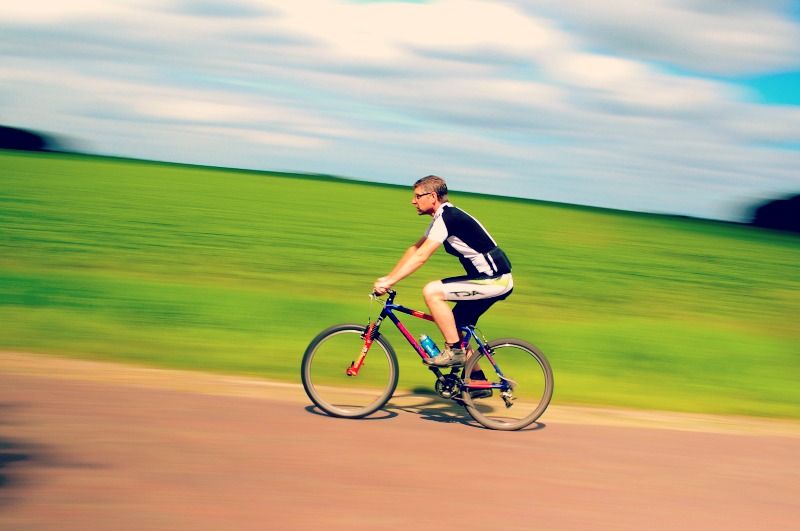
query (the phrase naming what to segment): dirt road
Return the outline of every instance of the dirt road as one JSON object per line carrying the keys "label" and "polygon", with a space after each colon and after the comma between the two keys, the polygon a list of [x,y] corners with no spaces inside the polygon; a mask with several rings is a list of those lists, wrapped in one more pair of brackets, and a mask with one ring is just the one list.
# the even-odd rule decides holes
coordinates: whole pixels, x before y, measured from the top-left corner
{"label": "dirt road", "polygon": [[796,529],[800,518],[800,424],[787,422],[560,407],[556,402],[533,429],[509,433],[480,429],[462,410],[432,396],[399,396],[385,412],[363,421],[337,420],[317,413],[298,386],[252,379],[150,369],[22,354],[0,353],[0,529],[243,529],[440,529],[449,527],[564,530],[741,529]]}

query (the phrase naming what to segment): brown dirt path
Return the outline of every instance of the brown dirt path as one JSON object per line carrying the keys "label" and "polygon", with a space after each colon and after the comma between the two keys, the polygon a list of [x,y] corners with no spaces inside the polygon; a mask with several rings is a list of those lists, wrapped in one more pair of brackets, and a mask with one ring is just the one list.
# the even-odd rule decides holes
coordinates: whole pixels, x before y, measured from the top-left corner
{"label": "brown dirt path", "polygon": [[317,414],[298,385],[246,378],[161,370],[26,354],[0,353],[0,529],[394,529],[405,527],[432,529],[454,526],[571,530],[596,529],[796,529],[800,514],[800,423],[736,418],[552,406],[534,429],[514,433],[495,432],[477,427],[463,410],[431,396],[398,396],[386,411],[369,420],[349,421]]}

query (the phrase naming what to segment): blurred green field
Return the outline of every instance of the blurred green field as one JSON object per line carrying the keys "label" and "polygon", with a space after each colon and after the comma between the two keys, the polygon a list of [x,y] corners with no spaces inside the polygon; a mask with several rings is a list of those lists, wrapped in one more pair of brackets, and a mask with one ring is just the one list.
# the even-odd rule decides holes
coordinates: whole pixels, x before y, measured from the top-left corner
{"label": "blurred green field", "polygon": [[[340,322],[366,322],[371,310],[368,295],[373,279],[388,272],[407,246],[419,237],[430,219],[417,217],[410,203],[411,189],[332,179],[207,168],[81,156],[0,152],[0,348],[248,375],[299,382],[299,363],[307,342],[321,329]],[[500,242],[514,263],[515,293],[493,308],[480,324],[487,337],[516,336],[538,345],[550,358],[557,382],[554,403],[574,403],[697,412],[800,418],[800,269],[800,237],[731,224],[576,207],[453,192],[452,201],[476,215]],[[457,262],[440,250],[422,270],[398,286],[400,302],[423,309],[420,287],[428,280],[460,273]],[[401,358],[400,388],[432,387],[432,379],[396,331],[384,330]],[[410,319],[406,323],[414,333],[433,332],[430,324]]]}

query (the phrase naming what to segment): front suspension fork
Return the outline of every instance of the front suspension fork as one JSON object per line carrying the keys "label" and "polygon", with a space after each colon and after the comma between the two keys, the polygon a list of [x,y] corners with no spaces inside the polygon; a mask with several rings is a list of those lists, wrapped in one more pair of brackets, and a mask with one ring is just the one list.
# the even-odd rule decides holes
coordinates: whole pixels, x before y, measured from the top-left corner
{"label": "front suspension fork", "polygon": [[380,319],[372,323],[371,323],[365,331],[362,336],[364,340],[364,345],[356,360],[354,360],[346,371],[347,376],[354,377],[358,375],[359,371],[363,365],[367,354],[377,334],[378,329],[380,325]]}

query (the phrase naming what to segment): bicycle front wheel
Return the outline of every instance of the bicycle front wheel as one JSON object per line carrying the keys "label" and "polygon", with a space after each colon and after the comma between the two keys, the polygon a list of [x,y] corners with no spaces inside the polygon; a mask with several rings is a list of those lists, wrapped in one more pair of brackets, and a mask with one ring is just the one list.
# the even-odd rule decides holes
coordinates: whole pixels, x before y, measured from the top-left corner
{"label": "bicycle front wheel", "polygon": [[[510,431],[524,428],[536,421],[544,412],[551,400],[553,391],[553,374],[549,362],[541,351],[529,343],[516,339],[501,339],[488,342],[488,347],[491,353],[491,360],[482,352],[475,352],[468,360],[465,366],[464,375],[465,390],[462,394],[462,399],[469,414],[478,422],[487,428]],[[482,382],[473,382],[471,376],[480,367],[492,387],[490,396],[479,398],[480,394],[489,395],[487,385]]]}
{"label": "bicycle front wheel", "polygon": [[379,335],[375,338],[357,374],[353,376],[347,375],[353,361],[357,360],[365,345],[364,334],[367,327],[356,324],[342,324],[326,329],[315,337],[306,349],[301,366],[301,378],[305,391],[315,405],[332,416],[348,418],[361,418],[376,412],[388,402],[396,388],[399,374],[396,354],[387,340]]}

